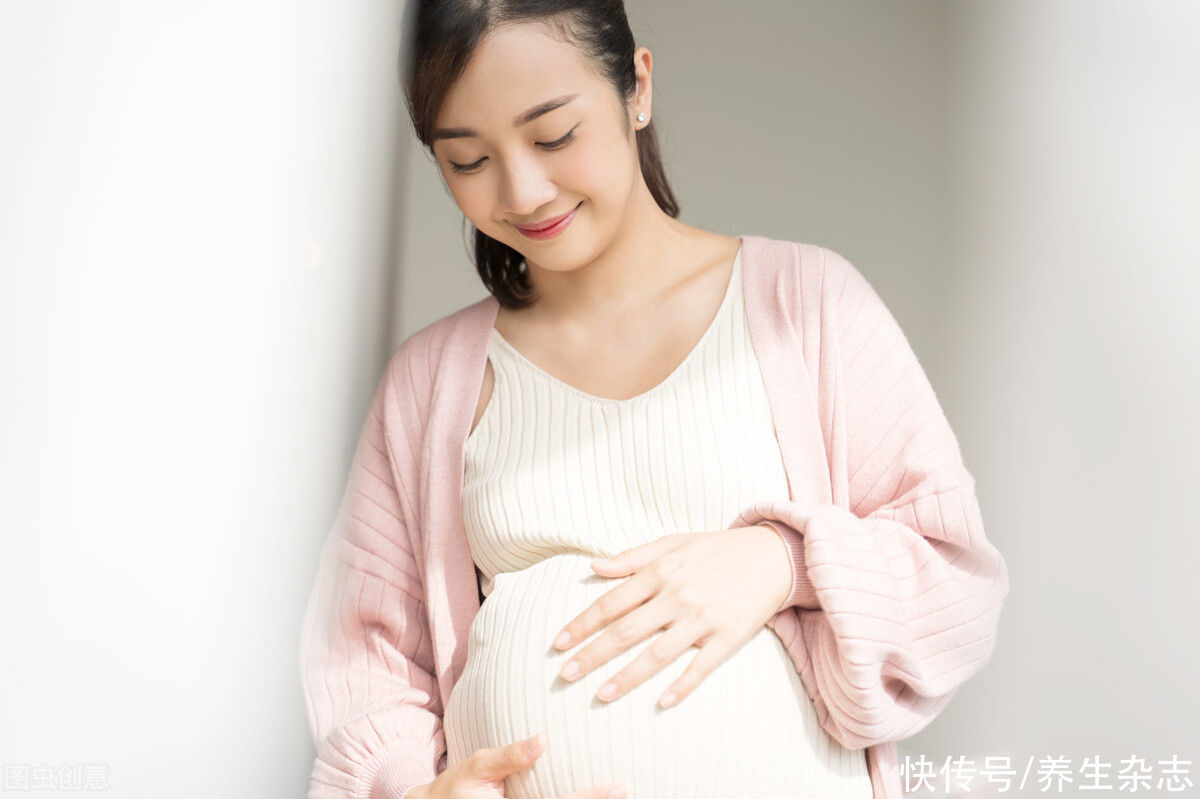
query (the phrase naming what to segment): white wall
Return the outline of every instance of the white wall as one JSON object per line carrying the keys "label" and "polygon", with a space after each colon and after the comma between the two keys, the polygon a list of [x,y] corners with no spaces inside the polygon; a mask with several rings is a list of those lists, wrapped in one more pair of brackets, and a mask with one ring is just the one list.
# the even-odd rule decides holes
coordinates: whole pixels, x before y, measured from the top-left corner
{"label": "white wall", "polygon": [[245,2],[190,3],[25,1],[0,3],[0,648],[0,761],[14,766],[101,764],[114,798],[303,796],[312,756],[295,656],[301,613],[320,541],[333,516],[357,428],[390,346],[398,98],[395,73],[399,14],[393,3]]}

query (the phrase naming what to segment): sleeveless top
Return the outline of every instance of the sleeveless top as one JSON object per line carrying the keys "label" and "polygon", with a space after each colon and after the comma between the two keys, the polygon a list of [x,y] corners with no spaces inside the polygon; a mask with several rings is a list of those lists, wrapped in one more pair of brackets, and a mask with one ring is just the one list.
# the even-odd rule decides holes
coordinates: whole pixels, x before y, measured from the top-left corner
{"label": "sleeveless top", "polygon": [[463,493],[464,521],[484,600],[470,628],[467,662],[446,706],[443,720],[449,767],[479,748],[503,746],[543,730],[548,746],[533,765],[505,779],[505,795],[511,799],[551,799],[616,779],[628,789],[631,799],[726,799],[737,796],[820,797],[824,799],[872,799],[864,750],[847,750],[821,728],[811,702],[780,639],[765,625],[677,704],[664,710],[656,702],[699,650],[694,647],[628,693],[608,703],[595,697],[600,685],[630,663],[665,631],[659,630],[572,683],[557,674],[585,642],[559,653],[551,642],[565,624],[625,579],[597,576],[589,563],[674,532],[722,531],[753,501],[790,496],[766,394],[746,324],[740,248],[720,308],[697,344],[673,372],[655,387],[627,400],[596,397],[556,379],[524,357],[493,328],[488,351],[494,374],[492,397],[466,442]]}

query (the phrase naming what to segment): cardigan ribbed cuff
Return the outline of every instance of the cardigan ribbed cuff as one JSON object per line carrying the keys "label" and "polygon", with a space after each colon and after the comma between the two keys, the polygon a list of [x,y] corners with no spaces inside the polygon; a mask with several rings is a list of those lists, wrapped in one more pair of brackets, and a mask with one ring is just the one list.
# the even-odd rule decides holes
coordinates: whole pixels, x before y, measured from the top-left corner
{"label": "cardigan ribbed cuff", "polygon": [[356,799],[404,799],[413,788],[429,784],[435,780],[436,774],[431,775],[413,762],[411,756],[412,744],[408,743],[403,746],[385,750],[367,764]]}
{"label": "cardigan ribbed cuff", "polygon": [[776,612],[795,606],[807,609],[820,609],[820,603],[814,587],[808,575],[803,543],[803,535],[794,528],[782,522],[764,519],[759,525],[768,526],[779,534],[787,550],[792,576],[792,589]]}

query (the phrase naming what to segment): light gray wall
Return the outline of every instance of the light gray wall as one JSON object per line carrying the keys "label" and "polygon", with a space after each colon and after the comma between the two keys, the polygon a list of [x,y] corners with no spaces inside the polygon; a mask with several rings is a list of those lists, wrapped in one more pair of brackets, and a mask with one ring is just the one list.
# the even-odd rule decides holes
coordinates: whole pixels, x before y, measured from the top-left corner
{"label": "light gray wall", "polygon": [[1143,757],[1155,771],[1174,754],[1192,761],[1194,784],[1200,694],[1194,687],[1200,659],[1196,631],[1200,545],[1193,516],[1200,424],[1198,417],[1200,250],[1200,6],[1186,2],[1020,2],[958,4],[952,40],[958,83],[954,96],[953,254],[944,296],[942,344],[933,350],[963,446],[977,476],[985,519],[1011,565],[1012,591],[995,660],[921,743],[950,753],[962,749],[1028,756],[1103,757],[1114,777],[1123,758]]}

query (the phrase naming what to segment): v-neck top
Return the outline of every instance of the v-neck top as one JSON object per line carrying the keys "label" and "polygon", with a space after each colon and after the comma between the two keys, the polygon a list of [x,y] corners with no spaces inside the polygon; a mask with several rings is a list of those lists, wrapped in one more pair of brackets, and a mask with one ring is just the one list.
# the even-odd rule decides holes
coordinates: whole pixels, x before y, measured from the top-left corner
{"label": "v-neck top", "polygon": [[685,655],[611,704],[595,698],[600,685],[662,636],[662,628],[573,683],[558,677],[559,670],[582,645],[561,653],[550,646],[558,629],[625,578],[600,578],[588,563],[676,531],[724,531],[749,502],[789,497],[788,485],[768,401],[746,324],[739,248],[721,304],[704,333],[681,363],[657,385],[627,400],[594,396],[555,378],[521,354],[493,328],[488,353],[495,375],[492,397],[466,443],[462,494],[464,523],[485,600],[470,629],[467,662],[446,707],[444,726],[450,766],[479,748],[503,746],[530,730],[544,730],[549,746],[533,767],[507,778],[504,795],[518,799],[559,796],[611,780],[621,781],[633,796],[673,799],[723,799],[730,796],[819,796],[825,799],[870,799],[872,790],[863,750],[847,750],[825,732],[780,639],[766,625],[678,705],[663,710],[656,702],[691,660]]}

